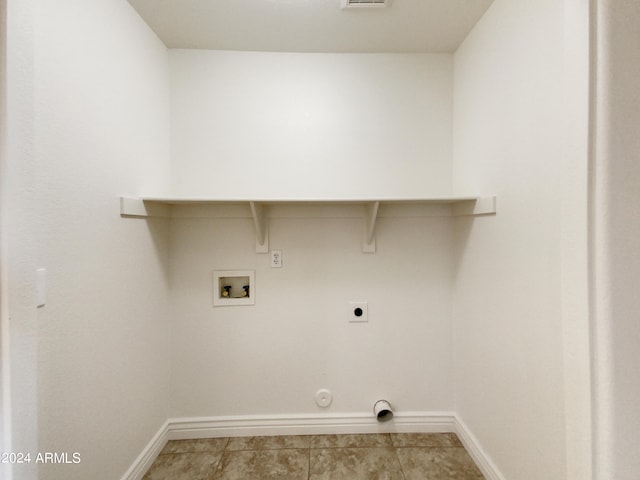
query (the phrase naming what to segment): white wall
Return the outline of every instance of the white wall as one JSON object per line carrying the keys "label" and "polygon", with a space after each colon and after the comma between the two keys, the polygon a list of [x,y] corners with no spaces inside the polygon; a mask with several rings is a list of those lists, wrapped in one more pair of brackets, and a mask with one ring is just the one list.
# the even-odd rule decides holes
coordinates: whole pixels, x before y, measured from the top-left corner
{"label": "white wall", "polygon": [[[377,254],[362,254],[362,223],[352,212],[342,216],[343,210],[305,208],[276,210],[270,224],[270,247],[283,250],[284,266],[280,269],[269,268],[269,255],[254,253],[255,238],[251,218],[173,218],[171,228],[171,287],[175,321],[172,331],[172,417],[294,414],[370,414],[374,401],[386,397],[400,413],[450,411],[452,406],[451,335],[452,256],[453,234],[451,218],[438,216],[443,211],[427,211],[423,217],[381,217],[377,227]],[[218,269],[251,269],[256,271],[255,306],[212,307],[212,271]],[[369,324],[347,323],[348,301],[369,301]],[[326,410],[315,406],[314,393],[321,388],[332,389],[335,402]],[[195,214],[184,208],[181,214],[187,217]]]}
{"label": "white wall", "polygon": [[[7,361],[4,353],[7,348],[2,342],[9,336],[5,329],[5,311],[4,307],[7,290],[5,285],[6,279],[5,257],[2,253],[5,243],[0,233],[0,414],[2,421],[2,428],[0,428],[0,451],[5,451],[4,447],[6,432],[10,429],[7,425],[9,418],[7,400],[4,395],[9,389],[5,376],[4,366]],[[6,176],[5,170],[7,163],[7,111],[6,80],[7,47],[6,1],[0,1],[0,179]],[[0,205],[4,202],[4,192],[6,185],[0,180]],[[4,215],[1,206],[0,209],[0,232],[4,231],[5,227],[3,221]]]}
{"label": "white wall", "polygon": [[640,164],[638,160],[640,153],[640,89],[637,82],[640,77],[640,4],[634,1],[606,0],[597,3],[597,80],[595,93],[596,105],[593,207],[593,280],[595,348],[594,363],[596,378],[595,402],[596,410],[596,479],[636,479],[640,468],[638,449],[640,442],[640,406],[638,399],[640,380],[637,374],[640,363],[640,324],[637,319],[640,306],[637,286],[640,280],[640,257],[638,253],[638,239],[640,235]]}
{"label": "white wall", "polygon": [[[454,192],[476,191],[497,193],[499,212],[495,217],[457,220],[457,273],[454,300],[454,332],[455,410],[504,477],[517,480],[589,478],[589,390],[586,262],[587,108],[587,2],[560,2],[553,0],[519,2],[496,0],[454,56]],[[580,59],[570,60],[569,50]]]}
{"label": "white wall", "polygon": [[[168,386],[167,221],[143,221],[120,218],[117,199],[121,194],[134,194],[145,188],[167,188],[169,169],[169,95],[167,50],[124,0],[9,1],[9,22],[18,21],[10,46],[10,87],[8,184],[13,187],[3,191],[3,214],[7,214],[3,260],[10,259],[8,292],[13,430],[13,451],[81,453],[80,465],[14,466],[14,478],[64,479],[119,479],[168,416]],[[47,268],[47,306],[35,310],[34,284],[35,267]]]}
{"label": "white wall", "polygon": [[[255,255],[252,219],[173,219],[172,224],[172,300],[176,322],[173,327],[172,416],[204,416],[324,412],[314,404],[313,395],[321,386],[333,389],[336,399],[328,413],[360,413],[369,411],[375,399],[387,396],[400,411],[434,411],[451,409],[451,221],[446,218],[383,219],[379,225],[378,253],[364,256],[360,249],[362,226],[358,218],[341,218],[340,209],[324,218],[279,218],[271,221],[271,247],[284,250],[285,265],[282,270],[269,269],[267,255]],[[170,51],[172,87],[172,174],[174,193],[183,196],[307,198],[446,195],[451,193],[451,55],[350,55],[193,51]],[[258,301],[255,307],[212,308],[211,274],[214,269],[256,269]],[[348,324],[345,317],[348,300],[369,300],[372,321],[367,325]]]}
{"label": "white wall", "polygon": [[[252,219],[172,219],[171,287],[175,321],[172,332],[172,417],[322,413],[312,400],[317,388],[332,388],[336,398],[328,413],[367,413],[376,399],[388,397],[399,411],[438,411],[451,409],[451,324],[452,224],[449,218],[384,218],[378,227],[378,253],[364,256],[360,248],[362,231],[361,218],[342,218],[339,209],[323,218],[272,218],[270,248],[283,248],[286,263],[282,270],[269,269],[267,255],[255,255]],[[451,191],[451,134],[452,84],[450,55],[398,55],[300,54],[172,50],[170,56],[172,87],[172,175],[174,194],[183,196],[307,198],[448,195]],[[258,300],[254,307],[212,308],[211,276],[213,269],[256,269]],[[348,324],[345,317],[348,300],[369,300],[371,319],[368,325]]]}
{"label": "white wall", "polygon": [[172,85],[172,125],[173,193],[180,196],[325,197],[448,195],[451,191],[451,55],[351,54],[307,54],[171,50],[170,54]]}
{"label": "white wall", "polygon": [[[7,1],[7,58],[6,151],[2,158],[1,192],[2,224],[1,235],[2,275],[1,279],[2,327],[3,434],[5,451],[28,452],[37,450],[37,329],[33,281],[36,263],[35,183],[34,124],[33,119],[34,81],[33,1]],[[18,473],[12,477],[13,464],[5,464],[2,471],[6,479],[37,480],[37,467],[34,463],[21,466]]]}

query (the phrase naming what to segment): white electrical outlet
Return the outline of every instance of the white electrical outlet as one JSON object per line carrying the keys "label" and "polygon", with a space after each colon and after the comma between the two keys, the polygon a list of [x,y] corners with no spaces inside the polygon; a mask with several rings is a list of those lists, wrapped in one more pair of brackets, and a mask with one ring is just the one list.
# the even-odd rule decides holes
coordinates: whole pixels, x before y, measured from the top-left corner
{"label": "white electrical outlet", "polygon": [[282,251],[280,250],[271,250],[270,255],[271,253],[271,262],[270,264],[272,268],[281,268],[282,266]]}
{"label": "white electrical outlet", "polygon": [[352,301],[347,305],[349,305],[348,312],[348,321],[354,323],[363,323],[368,322],[368,303],[365,301]]}

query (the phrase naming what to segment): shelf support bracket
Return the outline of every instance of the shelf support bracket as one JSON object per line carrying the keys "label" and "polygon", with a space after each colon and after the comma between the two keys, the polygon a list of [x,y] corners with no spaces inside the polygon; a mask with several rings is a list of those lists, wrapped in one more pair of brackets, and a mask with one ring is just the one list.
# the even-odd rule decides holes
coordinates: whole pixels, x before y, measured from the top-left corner
{"label": "shelf support bracket", "polygon": [[256,253],[268,253],[269,249],[268,215],[268,210],[266,206],[260,203],[251,201],[249,202],[256,232]]}
{"label": "shelf support bracket", "polygon": [[375,201],[365,205],[364,212],[364,234],[362,248],[363,253],[376,253],[376,243],[375,230],[379,206],[379,201]]}

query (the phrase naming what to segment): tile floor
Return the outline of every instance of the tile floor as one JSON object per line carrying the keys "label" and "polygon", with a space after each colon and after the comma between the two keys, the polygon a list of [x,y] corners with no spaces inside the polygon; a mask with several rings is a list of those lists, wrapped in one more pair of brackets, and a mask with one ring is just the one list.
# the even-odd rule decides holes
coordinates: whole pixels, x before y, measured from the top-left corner
{"label": "tile floor", "polygon": [[267,479],[290,480],[444,480],[448,479],[465,480],[479,480],[484,478],[454,433],[434,434],[407,434],[328,435],[214,438],[210,439],[169,441],[142,480],[260,480]]}

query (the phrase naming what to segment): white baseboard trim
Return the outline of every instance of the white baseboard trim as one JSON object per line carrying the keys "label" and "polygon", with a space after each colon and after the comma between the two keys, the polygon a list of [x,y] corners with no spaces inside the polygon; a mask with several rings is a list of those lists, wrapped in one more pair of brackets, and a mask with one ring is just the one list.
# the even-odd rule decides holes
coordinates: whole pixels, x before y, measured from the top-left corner
{"label": "white baseboard trim", "polygon": [[453,412],[409,412],[395,415],[392,421],[379,423],[371,413],[327,415],[320,414],[298,415],[240,416],[215,417],[175,418],[169,420],[169,439],[186,439],[243,436],[298,435],[352,433],[426,432],[455,432],[455,418]]}
{"label": "white baseboard trim", "polygon": [[168,441],[169,421],[166,421],[146,446],[127,471],[123,476],[121,480],[141,480],[147,471],[156,459]]}
{"label": "white baseboard trim", "polygon": [[455,431],[469,454],[483,474],[486,480],[506,480],[495,464],[483,449],[475,436],[461,418],[455,414]]}
{"label": "white baseboard trim", "polygon": [[455,432],[487,480],[506,480],[480,445],[478,441],[461,418],[452,412],[406,412],[395,414],[392,421],[379,423],[371,413],[343,414],[325,415],[321,414],[295,415],[265,415],[177,418],[169,419],[158,431],[124,475],[121,480],[141,480],[144,475],[169,440],[224,437],[290,435],[346,434],[369,433],[444,433]]}

